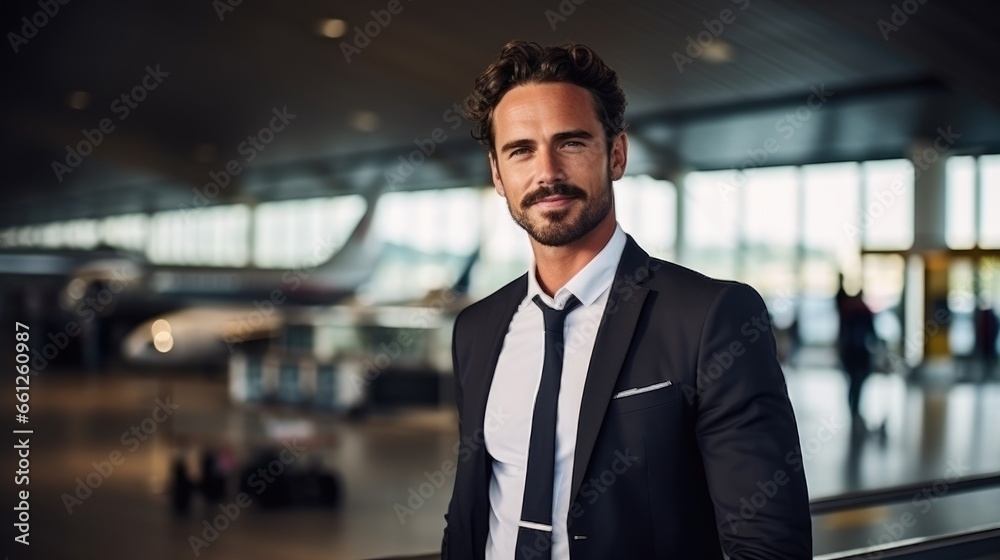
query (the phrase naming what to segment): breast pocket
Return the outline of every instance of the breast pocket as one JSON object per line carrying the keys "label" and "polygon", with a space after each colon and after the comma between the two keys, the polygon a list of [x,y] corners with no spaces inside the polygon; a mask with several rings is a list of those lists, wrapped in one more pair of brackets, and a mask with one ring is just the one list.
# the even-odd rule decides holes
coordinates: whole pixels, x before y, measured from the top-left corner
{"label": "breast pocket", "polygon": [[608,407],[607,416],[613,416],[663,405],[679,399],[681,393],[678,386],[669,381],[665,381],[649,385],[623,390],[613,395]]}

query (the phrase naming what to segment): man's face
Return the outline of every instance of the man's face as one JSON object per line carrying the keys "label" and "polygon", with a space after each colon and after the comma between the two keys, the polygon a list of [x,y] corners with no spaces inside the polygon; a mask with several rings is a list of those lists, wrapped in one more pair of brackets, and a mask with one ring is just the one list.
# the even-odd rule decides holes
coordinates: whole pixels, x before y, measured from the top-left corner
{"label": "man's face", "polygon": [[593,98],[586,89],[567,83],[545,83],[518,86],[506,93],[494,111],[494,140],[496,159],[490,159],[495,188],[500,195],[505,197],[512,217],[538,243],[549,246],[563,246],[576,242],[606,220],[614,221],[612,182],[624,174],[628,140],[622,132],[614,140],[609,154],[603,128],[597,116]]}

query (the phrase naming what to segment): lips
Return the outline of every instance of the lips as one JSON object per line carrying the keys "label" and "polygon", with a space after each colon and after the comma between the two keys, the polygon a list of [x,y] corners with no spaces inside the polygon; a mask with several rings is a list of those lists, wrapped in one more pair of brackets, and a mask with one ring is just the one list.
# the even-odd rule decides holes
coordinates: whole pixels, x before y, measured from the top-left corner
{"label": "lips", "polygon": [[543,186],[525,196],[522,201],[521,206],[525,210],[529,207],[538,204],[544,209],[558,209],[568,206],[573,199],[586,199],[587,195],[583,189],[569,183],[558,183],[550,186]]}
{"label": "lips", "polygon": [[562,208],[570,204],[576,197],[567,195],[553,195],[542,198],[533,204],[545,209],[557,209]]}

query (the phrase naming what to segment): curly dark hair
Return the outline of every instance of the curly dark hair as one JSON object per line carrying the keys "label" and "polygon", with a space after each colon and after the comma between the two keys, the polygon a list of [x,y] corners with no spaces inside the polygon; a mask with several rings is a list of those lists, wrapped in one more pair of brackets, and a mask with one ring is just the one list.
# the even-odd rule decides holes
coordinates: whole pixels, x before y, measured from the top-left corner
{"label": "curly dark hair", "polygon": [[543,47],[534,42],[515,40],[505,44],[499,55],[476,80],[473,92],[467,99],[463,108],[463,115],[473,123],[472,136],[486,147],[491,157],[495,157],[493,112],[504,95],[514,87],[532,83],[566,82],[587,89],[592,95],[597,115],[603,126],[609,151],[614,136],[625,130],[627,124],[624,118],[626,103],[625,93],[619,84],[617,73],[611,68],[590,48],[582,44],[570,43],[556,47]]}

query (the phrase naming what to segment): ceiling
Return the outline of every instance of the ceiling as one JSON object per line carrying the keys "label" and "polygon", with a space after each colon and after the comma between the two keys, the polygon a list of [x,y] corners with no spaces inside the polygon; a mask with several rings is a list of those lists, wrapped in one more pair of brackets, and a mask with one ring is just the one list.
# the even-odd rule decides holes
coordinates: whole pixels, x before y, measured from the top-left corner
{"label": "ceiling", "polygon": [[[812,88],[823,87],[833,95],[775,153],[767,165],[903,156],[915,137],[934,135],[938,127],[951,126],[962,134],[954,149],[973,153],[1000,150],[1000,6],[966,0],[820,2],[811,0],[692,0],[613,2],[608,0],[475,2],[399,0],[388,24],[374,24],[372,12],[386,10],[389,0],[350,3],[312,0],[294,2],[218,0],[151,3],[111,0],[97,3],[68,2],[29,38],[5,50],[0,176],[5,204],[0,205],[0,227],[58,219],[184,208],[206,203],[266,201],[386,188],[387,174],[440,127],[431,158],[390,188],[416,189],[486,183],[485,159],[451,109],[469,93],[473,81],[508,39],[523,38],[550,45],[572,40],[593,46],[620,74],[628,96],[634,150],[632,171],[668,177],[685,170],[733,167],[775,132],[777,121],[806,102]],[[75,146],[104,119],[114,127],[77,166],[57,177],[52,162],[66,163],[67,146]],[[239,145],[270,122],[274,109],[296,115],[251,161]],[[707,25],[720,31],[715,51],[678,67],[678,57]],[[124,117],[119,97],[141,84],[149,66],[168,74]],[[3,9],[6,30],[16,33],[40,10],[38,2],[7,2]],[[219,173],[234,159],[242,171],[215,195],[200,200],[213,173]],[[345,19],[350,31],[337,40],[317,31],[325,18]],[[343,50],[366,25],[378,33],[346,57]],[[895,30],[878,23],[893,22],[893,4],[913,11]],[[731,23],[715,23],[728,9]]]}

